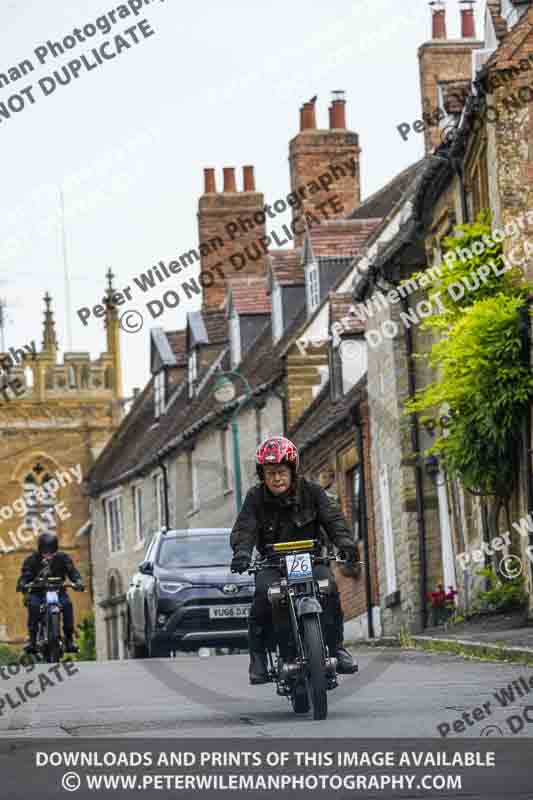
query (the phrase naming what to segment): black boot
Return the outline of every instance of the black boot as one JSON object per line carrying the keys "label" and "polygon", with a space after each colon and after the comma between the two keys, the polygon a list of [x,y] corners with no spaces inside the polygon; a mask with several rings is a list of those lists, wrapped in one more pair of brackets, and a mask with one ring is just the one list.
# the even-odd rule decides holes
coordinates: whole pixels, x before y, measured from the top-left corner
{"label": "black boot", "polygon": [[250,651],[250,661],[249,674],[250,684],[254,685],[263,684],[269,682],[267,657],[265,652],[254,652]]}
{"label": "black boot", "polygon": [[36,632],[30,632],[29,643],[23,648],[27,654],[37,654],[38,652],[37,644],[36,640],[37,636]]}
{"label": "black boot", "polygon": [[352,674],[358,671],[358,665],[354,663],[352,656],[343,646],[339,646],[335,653],[335,657],[337,660],[337,665],[336,669],[338,674]]}
{"label": "black boot", "polygon": [[65,633],[65,651],[68,653],[78,653],[79,649],[74,642],[73,637],[73,633],[71,632],[69,633]]}

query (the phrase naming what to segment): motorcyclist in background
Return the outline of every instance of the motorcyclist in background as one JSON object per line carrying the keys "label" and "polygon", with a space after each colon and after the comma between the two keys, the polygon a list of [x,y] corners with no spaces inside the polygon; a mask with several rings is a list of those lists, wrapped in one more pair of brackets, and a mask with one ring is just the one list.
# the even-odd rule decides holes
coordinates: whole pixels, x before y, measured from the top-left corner
{"label": "motorcyclist in background", "polygon": [[[58,550],[58,540],[54,534],[43,532],[38,538],[38,550],[25,559],[17,585],[17,591],[24,592],[28,584],[50,577],[69,579],[79,592],[84,590],[82,578],[69,555]],[[35,587],[28,594],[28,621],[29,643],[26,648],[27,653],[37,653],[36,642],[41,604],[44,600],[46,590],[44,585],[42,589]],[[69,653],[77,653],[78,649],[74,642],[74,614],[72,604],[64,588],[59,591],[59,599],[63,612],[63,625],[65,641],[65,650]]]}
{"label": "motorcyclist in background", "polygon": [[[263,558],[266,554],[265,545],[280,542],[322,538],[321,528],[349,562],[357,559],[356,544],[338,504],[334,503],[319,485],[298,476],[299,456],[296,446],[287,438],[277,435],[266,440],[258,447],[256,454],[256,469],[260,484],[250,489],[232,530],[230,541],[234,554],[231,566],[232,571],[242,573],[249,569],[254,545]],[[272,625],[272,614],[267,592],[271,584],[279,581],[279,569],[267,566],[256,575],[256,588],[249,619],[250,683],[257,684],[268,682],[268,669],[265,645],[265,633]],[[329,578],[330,589],[322,618],[325,639],[331,655],[337,658],[337,672],[352,673],[358,670],[352,658],[343,645],[343,620],[338,591],[332,572],[325,563],[313,566],[313,573],[316,579]]]}

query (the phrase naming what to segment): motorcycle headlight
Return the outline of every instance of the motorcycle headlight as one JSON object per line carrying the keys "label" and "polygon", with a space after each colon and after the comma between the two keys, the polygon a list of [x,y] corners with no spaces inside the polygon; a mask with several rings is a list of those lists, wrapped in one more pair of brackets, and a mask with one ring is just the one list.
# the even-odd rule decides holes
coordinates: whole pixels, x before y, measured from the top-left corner
{"label": "motorcycle headlight", "polygon": [[167,593],[176,594],[183,590],[183,589],[188,588],[193,585],[187,583],[169,582],[161,582],[161,589]]}

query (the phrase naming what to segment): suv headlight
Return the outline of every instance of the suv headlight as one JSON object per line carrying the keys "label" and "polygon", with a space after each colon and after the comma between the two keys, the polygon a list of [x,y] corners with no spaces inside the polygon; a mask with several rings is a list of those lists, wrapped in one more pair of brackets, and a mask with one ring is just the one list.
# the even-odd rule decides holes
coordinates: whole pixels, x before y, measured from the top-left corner
{"label": "suv headlight", "polygon": [[168,593],[176,594],[184,589],[192,586],[193,585],[188,583],[168,582],[161,582],[160,586],[162,590]]}

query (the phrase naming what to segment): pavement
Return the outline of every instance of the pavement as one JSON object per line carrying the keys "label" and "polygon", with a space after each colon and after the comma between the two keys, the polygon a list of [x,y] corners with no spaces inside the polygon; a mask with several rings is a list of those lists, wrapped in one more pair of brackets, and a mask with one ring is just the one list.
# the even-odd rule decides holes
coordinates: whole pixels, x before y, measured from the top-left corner
{"label": "pavement", "polygon": [[[384,646],[398,646],[405,645],[422,649],[473,656],[533,665],[533,620],[528,621],[521,612],[511,612],[506,614],[490,615],[481,615],[470,619],[458,625],[448,625],[426,628],[422,634],[407,636],[401,643],[399,637],[385,637],[375,641],[375,645]],[[350,642],[351,648],[357,648],[357,642]]]}

